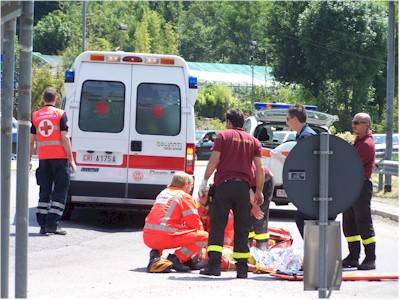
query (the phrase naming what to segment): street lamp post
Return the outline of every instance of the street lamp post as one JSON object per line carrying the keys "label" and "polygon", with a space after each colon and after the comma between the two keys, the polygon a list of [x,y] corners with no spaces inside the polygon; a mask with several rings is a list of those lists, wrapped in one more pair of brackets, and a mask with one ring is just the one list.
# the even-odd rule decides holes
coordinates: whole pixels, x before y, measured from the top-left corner
{"label": "street lamp post", "polygon": [[118,28],[121,33],[120,38],[120,45],[119,49],[122,50],[123,50],[123,43],[124,31],[126,31],[128,26],[126,24],[120,23]]}
{"label": "street lamp post", "polygon": [[257,45],[257,41],[251,40],[253,41],[250,41],[251,52],[250,56],[250,60],[252,72],[252,76],[251,91],[251,97],[253,104],[255,101],[254,96],[255,98],[254,91],[254,63],[255,53]]}

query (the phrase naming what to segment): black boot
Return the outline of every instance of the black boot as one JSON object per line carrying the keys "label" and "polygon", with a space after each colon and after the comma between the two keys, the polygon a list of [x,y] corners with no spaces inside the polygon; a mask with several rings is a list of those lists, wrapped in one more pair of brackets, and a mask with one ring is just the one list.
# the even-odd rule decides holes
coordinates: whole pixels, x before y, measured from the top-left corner
{"label": "black boot", "polygon": [[172,269],[176,270],[178,272],[183,272],[181,273],[190,272],[190,268],[187,266],[186,266],[180,262],[178,258],[177,258],[175,254],[169,254],[167,258],[167,259],[173,263],[172,265]]}
{"label": "black boot", "polygon": [[345,268],[352,268],[357,267],[359,266],[359,262],[360,250],[361,249],[359,240],[354,242],[348,242],[349,254],[342,262],[342,267]]}
{"label": "black boot", "polygon": [[221,274],[221,267],[220,269],[221,257],[222,253],[221,252],[217,252],[211,251],[212,252],[208,252],[208,262],[207,267],[204,268],[200,270],[200,274],[202,275],[213,276],[220,276]]}
{"label": "black boot", "polygon": [[358,267],[359,270],[372,270],[376,269],[375,261],[376,259],[375,250],[376,244],[374,241],[373,243],[366,245],[364,245],[364,248],[366,256],[364,260]]}
{"label": "black boot", "polygon": [[236,266],[237,274],[237,278],[243,278],[243,279],[248,277],[248,270],[247,259],[237,259]]}

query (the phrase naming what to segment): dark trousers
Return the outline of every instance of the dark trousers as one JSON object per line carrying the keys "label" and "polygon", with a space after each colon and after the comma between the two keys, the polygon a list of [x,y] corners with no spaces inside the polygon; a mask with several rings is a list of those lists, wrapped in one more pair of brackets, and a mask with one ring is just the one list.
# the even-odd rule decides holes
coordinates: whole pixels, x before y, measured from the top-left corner
{"label": "dark trousers", "polygon": [[243,254],[245,255],[249,253],[248,242],[248,234],[251,221],[250,218],[250,206],[249,183],[242,181],[228,180],[216,187],[215,195],[211,204],[210,205],[210,222],[211,220],[208,245],[219,246],[222,248],[224,239],[224,232],[227,222],[230,209],[233,209],[234,219],[234,256],[237,253],[239,258]]}
{"label": "dark trousers", "polygon": [[[254,231],[256,240],[257,240],[257,235],[262,234],[264,234],[268,232],[269,213],[269,208],[274,188],[274,184],[271,176],[269,179],[265,181],[263,188],[264,201],[262,205],[260,207],[264,214],[264,217],[260,220],[257,219],[252,216],[251,217],[251,226],[250,231]],[[252,187],[252,188],[255,193],[256,188]]]}
{"label": "dark trousers", "polygon": [[68,161],[65,159],[49,159],[45,160],[39,160],[39,167],[36,171],[36,177],[37,183],[40,187],[39,196],[39,201],[36,214],[38,225],[43,226],[52,227],[57,225],[61,219],[65,207],[66,197],[70,179]]}
{"label": "dark trousers", "polygon": [[371,244],[367,241],[375,236],[371,213],[372,184],[371,180],[365,180],[363,186],[362,191],[359,198],[355,201],[351,207],[343,213],[343,231],[346,238],[360,236],[364,244]]}

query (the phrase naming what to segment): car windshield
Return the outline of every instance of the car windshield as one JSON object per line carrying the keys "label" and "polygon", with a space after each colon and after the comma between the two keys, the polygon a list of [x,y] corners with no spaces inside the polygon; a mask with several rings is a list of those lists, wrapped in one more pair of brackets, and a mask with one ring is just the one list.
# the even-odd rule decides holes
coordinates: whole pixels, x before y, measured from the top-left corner
{"label": "car windshield", "polygon": [[196,134],[196,140],[200,140],[201,139],[205,132],[206,131],[196,131],[195,136]]}
{"label": "car windshield", "polygon": [[286,132],[274,132],[273,135],[273,140],[279,143],[282,143],[284,140],[287,134]]}
{"label": "car windshield", "polygon": [[375,145],[376,144],[385,144],[386,142],[386,137],[382,135],[380,136],[374,136]]}

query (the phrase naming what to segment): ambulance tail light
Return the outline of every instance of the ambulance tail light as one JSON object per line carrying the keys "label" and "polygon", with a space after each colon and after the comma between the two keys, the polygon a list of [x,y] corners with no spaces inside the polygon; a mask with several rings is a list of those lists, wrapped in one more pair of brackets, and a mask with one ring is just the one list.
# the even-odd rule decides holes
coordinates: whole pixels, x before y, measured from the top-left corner
{"label": "ambulance tail light", "polygon": [[125,62],[139,63],[143,62],[143,59],[141,57],[135,56],[126,56],[121,59]]}
{"label": "ambulance tail light", "polygon": [[146,57],[145,59],[145,63],[148,64],[159,64],[159,58],[151,57]]}
{"label": "ambulance tail light", "polygon": [[174,65],[175,64],[175,60],[174,58],[170,58],[162,57],[164,58],[160,58],[160,64],[170,65]]}
{"label": "ambulance tail light", "polygon": [[90,56],[90,60],[93,61],[103,61],[105,60],[105,56],[101,54],[91,54]]}
{"label": "ambulance tail light", "polygon": [[186,147],[186,151],[185,168],[185,172],[189,174],[193,174],[194,173],[195,157],[195,144],[187,144]]}

